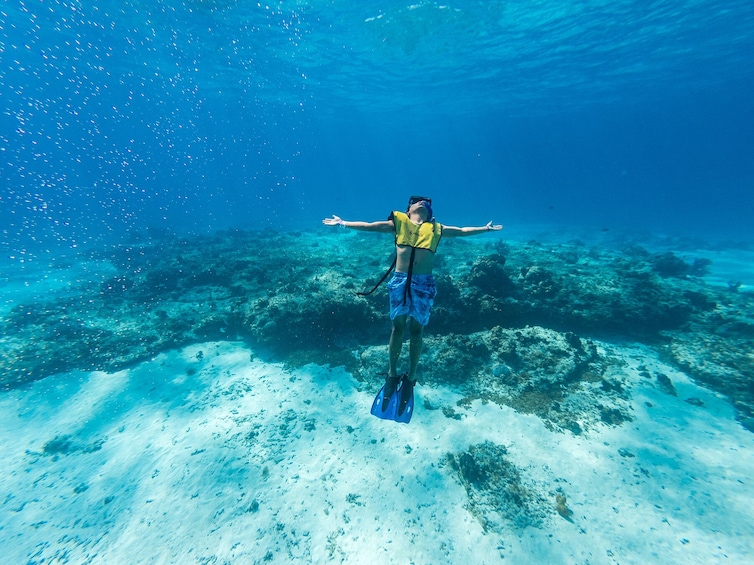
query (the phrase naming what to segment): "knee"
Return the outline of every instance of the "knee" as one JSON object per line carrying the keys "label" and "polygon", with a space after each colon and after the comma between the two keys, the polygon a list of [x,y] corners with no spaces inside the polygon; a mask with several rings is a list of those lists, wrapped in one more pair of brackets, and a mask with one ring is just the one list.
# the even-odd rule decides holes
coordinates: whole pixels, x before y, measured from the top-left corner
{"label": "knee", "polygon": [[406,324],[405,319],[401,319],[395,318],[392,323],[392,332],[396,335],[401,337],[404,333]]}
{"label": "knee", "polygon": [[410,331],[411,337],[418,338],[422,336],[423,332],[424,326],[412,319],[410,326]]}

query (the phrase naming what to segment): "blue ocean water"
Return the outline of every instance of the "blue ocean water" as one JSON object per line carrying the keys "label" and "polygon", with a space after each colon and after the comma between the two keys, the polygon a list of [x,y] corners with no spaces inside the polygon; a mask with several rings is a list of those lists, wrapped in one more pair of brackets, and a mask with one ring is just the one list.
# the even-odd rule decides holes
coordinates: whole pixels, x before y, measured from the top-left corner
{"label": "blue ocean water", "polygon": [[0,10],[0,152],[2,245],[5,256],[33,258],[53,248],[126,237],[146,230],[201,233],[229,227],[312,227],[327,214],[378,220],[411,193],[433,194],[437,213],[444,222],[458,225],[495,219],[509,226],[550,222],[589,226],[751,236],[749,216],[754,202],[754,63],[754,12],[745,1],[606,2],[472,1],[449,4],[437,2],[247,1],[11,1]]}
{"label": "blue ocean water", "polygon": [[[463,1],[227,0],[6,0],[0,8],[0,456],[0,552],[9,563],[290,563],[294,562],[403,563],[678,563],[743,562],[753,552],[754,446],[752,271],[754,248],[754,9],[744,0],[467,0]],[[381,220],[413,194],[430,195],[438,220],[447,225],[505,224],[505,231],[443,242],[437,263],[438,294],[421,356],[414,418],[409,426],[371,418],[369,408],[386,370],[390,327],[384,286],[366,299],[353,293],[370,288],[389,262],[391,239],[321,225],[333,213],[349,220]]]}

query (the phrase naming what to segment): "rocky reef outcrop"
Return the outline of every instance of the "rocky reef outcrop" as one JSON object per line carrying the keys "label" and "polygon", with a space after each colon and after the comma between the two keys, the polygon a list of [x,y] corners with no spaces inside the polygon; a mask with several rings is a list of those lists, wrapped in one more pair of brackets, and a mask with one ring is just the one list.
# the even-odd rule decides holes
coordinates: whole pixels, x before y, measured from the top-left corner
{"label": "rocky reef outcrop", "polygon": [[[620,383],[611,376],[605,357],[597,352],[590,339],[631,340],[652,345],[696,379],[732,398],[743,424],[754,429],[754,313],[752,294],[706,285],[703,276],[710,263],[703,257],[684,258],[671,253],[652,253],[636,245],[620,248],[590,247],[576,241],[565,244],[505,243],[499,240],[443,240],[437,263],[438,297],[426,335],[425,363],[433,366],[433,379],[462,387],[468,398],[481,397],[541,416],[552,427],[577,432],[597,418],[608,423],[631,419],[627,411],[599,413],[600,393],[620,398]],[[151,357],[164,350],[211,339],[244,340],[271,357],[298,364],[309,362],[342,364],[367,379],[384,373],[384,347],[390,330],[384,286],[367,298],[355,293],[373,286],[390,261],[391,241],[377,234],[320,232],[281,233],[231,231],[208,236],[140,241],[82,252],[79,260],[110,265],[98,282],[17,304],[5,312],[0,350],[0,386],[7,389],[63,371],[97,369],[111,371]],[[588,410],[571,408],[577,398],[591,398]]]}
{"label": "rocky reef outcrop", "polygon": [[[432,382],[451,386],[463,395],[458,407],[468,407],[476,400],[510,406],[519,412],[538,416],[550,430],[571,432],[577,435],[601,425],[617,425],[631,420],[629,396],[621,375],[622,364],[589,340],[572,333],[563,333],[537,326],[514,329],[497,327],[467,335],[454,334],[430,336],[426,339],[422,366],[425,373],[419,375],[420,382],[426,381],[424,374],[429,374]],[[365,381],[384,372],[386,351],[383,345],[363,350],[357,372]],[[444,407],[445,412],[455,411],[452,407]],[[446,415],[457,417],[455,412]]]}

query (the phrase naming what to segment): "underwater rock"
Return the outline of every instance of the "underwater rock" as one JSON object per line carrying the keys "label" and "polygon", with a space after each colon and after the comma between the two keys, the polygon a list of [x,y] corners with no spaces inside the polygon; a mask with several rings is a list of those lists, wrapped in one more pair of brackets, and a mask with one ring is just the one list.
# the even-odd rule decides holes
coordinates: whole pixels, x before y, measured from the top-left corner
{"label": "underwater rock", "polygon": [[515,295],[516,290],[516,286],[504,268],[506,260],[505,256],[500,254],[494,254],[478,258],[474,264],[466,280],[466,286],[480,294],[486,294],[498,298],[504,298]]}
{"label": "underwater rock", "polygon": [[567,504],[567,500],[566,496],[561,494],[556,494],[556,510],[559,515],[570,522],[573,522],[572,518],[573,512],[568,508]]}
{"label": "underwater rock", "polygon": [[448,275],[435,275],[437,290],[437,297],[431,313],[430,331],[437,333],[464,332],[475,325],[468,307],[468,301],[463,297],[460,289]]}
{"label": "underwater rock", "polygon": [[624,257],[616,253],[592,249],[585,255],[583,248],[565,245],[549,247],[529,244],[518,248],[511,246],[504,260],[497,260],[497,270],[506,272],[513,285],[501,293],[483,285],[483,277],[476,275],[490,270],[490,255],[477,261],[468,276],[459,279],[459,286],[469,289],[461,295],[465,303],[457,307],[477,323],[462,325],[463,331],[474,331],[495,325],[515,326],[540,325],[566,331],[628,336],[644,340],[657,339],[661,330],[679,328],[688,321],[695,309],[711,307],[701,294],[684,296],[683,292],[693,290],[679,285],[699,285],[686,280],[673,279],[669,282],[653,273],[649,255]]}
{"label": "underwater rock", "polygon": [[742,424],[754,416],[754,323],[754,296],[750,293],[730,293],[720,289],[713,293],[709,291],[705,293],[715,304],[714,308],[697,311],[684,330],[662,332],[667,341],[663,349],[673,363],[699,383],[728,396],[736,409],[737,417]]}
{"label": "underwater rock", "polygon": [[696,258],[692,264],[689,271],[692,276],[701,277],[709,274],[709,267],[712,263],[712,261],[708,259],[704,258]]}
{"label": "underwater rock", "polygon": [[544,296],[553,297],[560,289],[560,284],[556,281],[553,273],[547,269],[537,265],[526,267],[521,270],[518,280],[528,295],[533,296]]}
{"label": "underwater rock", "polygon": [[695,309],[705,312],[714,310],[717,306],[717,302],[709,297],[707,294],[698,291],[686,290],[683,295]]}
{"label": "underwater rock", "polygon": [[42,455],[56,457],[60,455],[69,455],[77,453],[92,453],[101,450],[107,438],[102,439],[98,439],[90,443],[85,443],[69,435],[64,435],[60,436],[56,435],[54,438],[46,442],[42,449]]}
{"label": "underwater rock", "polygon": [[[331,293],[279,294],[271,299],[264,298],[256,302],[245,313],[244,325],[248,328],[251,338],[259,344],[269,347],[282,354],[297,348],[317,349],[352,348],[359,344],[376,341],[374,334],[364,322],[377,319],[368,302],[354,293],[346,290],[339,290]],[[384,341],[387,333],[383,332],[378,336],[380,342]]]}
{"label": "underwater rock", "polygon": [[600,417],[603,423],[614,426],[622,425],[623,423],[633,421],[632,417],[626,412],[619,409],[619,408],[607,406],[600,406]]}
{"label": "underwater rock", "polygon": [[701,384],[724,394],[730,398],[736,410],[737,418],[743,423],[754,417],[754,354],[754,344],[750,337],[733,337],[704,332],[673,333],[671,342],[665,348],[673,362],[680,368]]}
{"label": "underwater rock", "polygon": [[490,357],[490,350],[483,340],[478,339],[474,336],[467,336],[455,334],[450,334],[438,339],[433,339],[428,342],[428,347],[425,352],[432,368],[430,377],[433,382],[444,382],[450,384],[461,384],[466,382],[480,371],[487,367]]}
{"label": "underwater rock", "polygon": [[[662,348],[676,365],[703,384],[730,396],[743,423],[754,416],[754,373],[751,356],[754,327],[752,293],[713,290],[697,277],[709,264],[699,259],[689,266],[677,257],[654,255],[639,247],[616,251],[575,242],[557,245],[451,240],[443,243],[435,265],[438,294],[425,338],[426,349],[422,361],[426,381],[458,387],[468,400],[491,401],[540,416],[553,429],[585,434],[595,425],[611,425],[621,419],[600,411],[599,406],[614,406],[625,416],[630,391],[623,390],[613,362],[584,336],[638,340]],[[313,362],[345,365],[364,380],[377,382],[384,378],[390,324],[385,286],[366,298],[354,294],[375,284],[388,265],[393,241],[351,232],[323,238],[321,234],[229,231],[207,236],[146,238],[81,253],[89,259],[109,260],[114,270],[95,284],[85,284],[13,306],[2,318],[4,340],[0,341],[0,387],[7,389],[60,372],[76,370],[118,370],[167,350],[210,339],[246,340],[262,354],[293,364]],[[683,277],[660,275],[683,270]]]}
{"label": "underwater rock", "polygon": [[48,441],[43,447],[43,452],[45,455],[68,454],[76,451],[70,436],[57,436],[53,439]]}
{"label": "underwater rock", "polygon": [[507,448],[488,441],[480,444],[472,446],[466,451],[447,454],[446,460],[466,491],[469,501],[469,510],[479,521],[486,532],[502,532],[506,525],[519,529],[530,527],[540,527],[548,515],[548,503],[533,484],[528,484],[524,479],[525,474],[507,459]]}
{"label": "underwater rock", "polygon": [[[620,375],[621,364],[597,351],[594,343],[573,334],[565,334],[539,327],[512,329],[496,327],[486,331],[466,335],[426,336],[418,382],[425,384],[454,386],[464,397],[459,406],[465,409],[477,400],[508,406],[518,411],[539,416],[552,431],[568,431],[577,435],[601,425],[618,425],[630,420],[630,391],[622,383]],[[359,356],[360,366],[355,374],[376,389],[384,378],[387,362],[387,346],[364,347]],[[607,419],[603,414],[605,406],[615,407],[617,415]]]}
{"label": "underwater rock", "polygon": [[729,280],[727,284],[729,292],[738,292],[742,285],[743,285],[742,281],[736,280]]}
{"label": "underwater rock", "polygon": [[655,255],[652,260],[653,270],[663,277],[682,277],[690,272],[690,265],[671,252]]}
{"label": "underwater rock", "polygon": [[656,376],[656,381],[660,389],[667,394],[673,396],[678,396],[677,392],[673,383],[671,379],[666,375],[662,373],[658,373]]}

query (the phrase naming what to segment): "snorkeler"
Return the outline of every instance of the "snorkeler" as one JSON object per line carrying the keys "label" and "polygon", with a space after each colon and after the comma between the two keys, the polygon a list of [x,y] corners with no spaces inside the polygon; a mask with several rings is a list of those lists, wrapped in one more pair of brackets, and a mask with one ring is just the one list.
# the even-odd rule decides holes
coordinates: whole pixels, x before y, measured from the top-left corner
{"label": "snorkeler", "polygon": [[[416,382],[416,373],[422,346],[423,331],[428,322],[436,293],[436,287],[433,272],[434,256],[441,237],[468,236],[502,229],[503,225],[495,225],[491,222],[481,227],[455,227],[441,224],[434,219],[431,197],[413,196],[409,200],[406,212],[393,211],[386,221],[367,222],[361,221],[346,221],[335,215],[323,220],[323,224],[359,230],[391,233],[395,233],[396,259],[382,280],[395,268],[395,272],[388,284],[392,328],[389,344],[389,366],[385,383],[375,399],[371,413],[379,418],[408,423],[413,411],[413,389]],[[409,370],[401,376],[397,376],[397,366],[403,343],[404,333],[408,323],[410,334],[409,357]]]}

